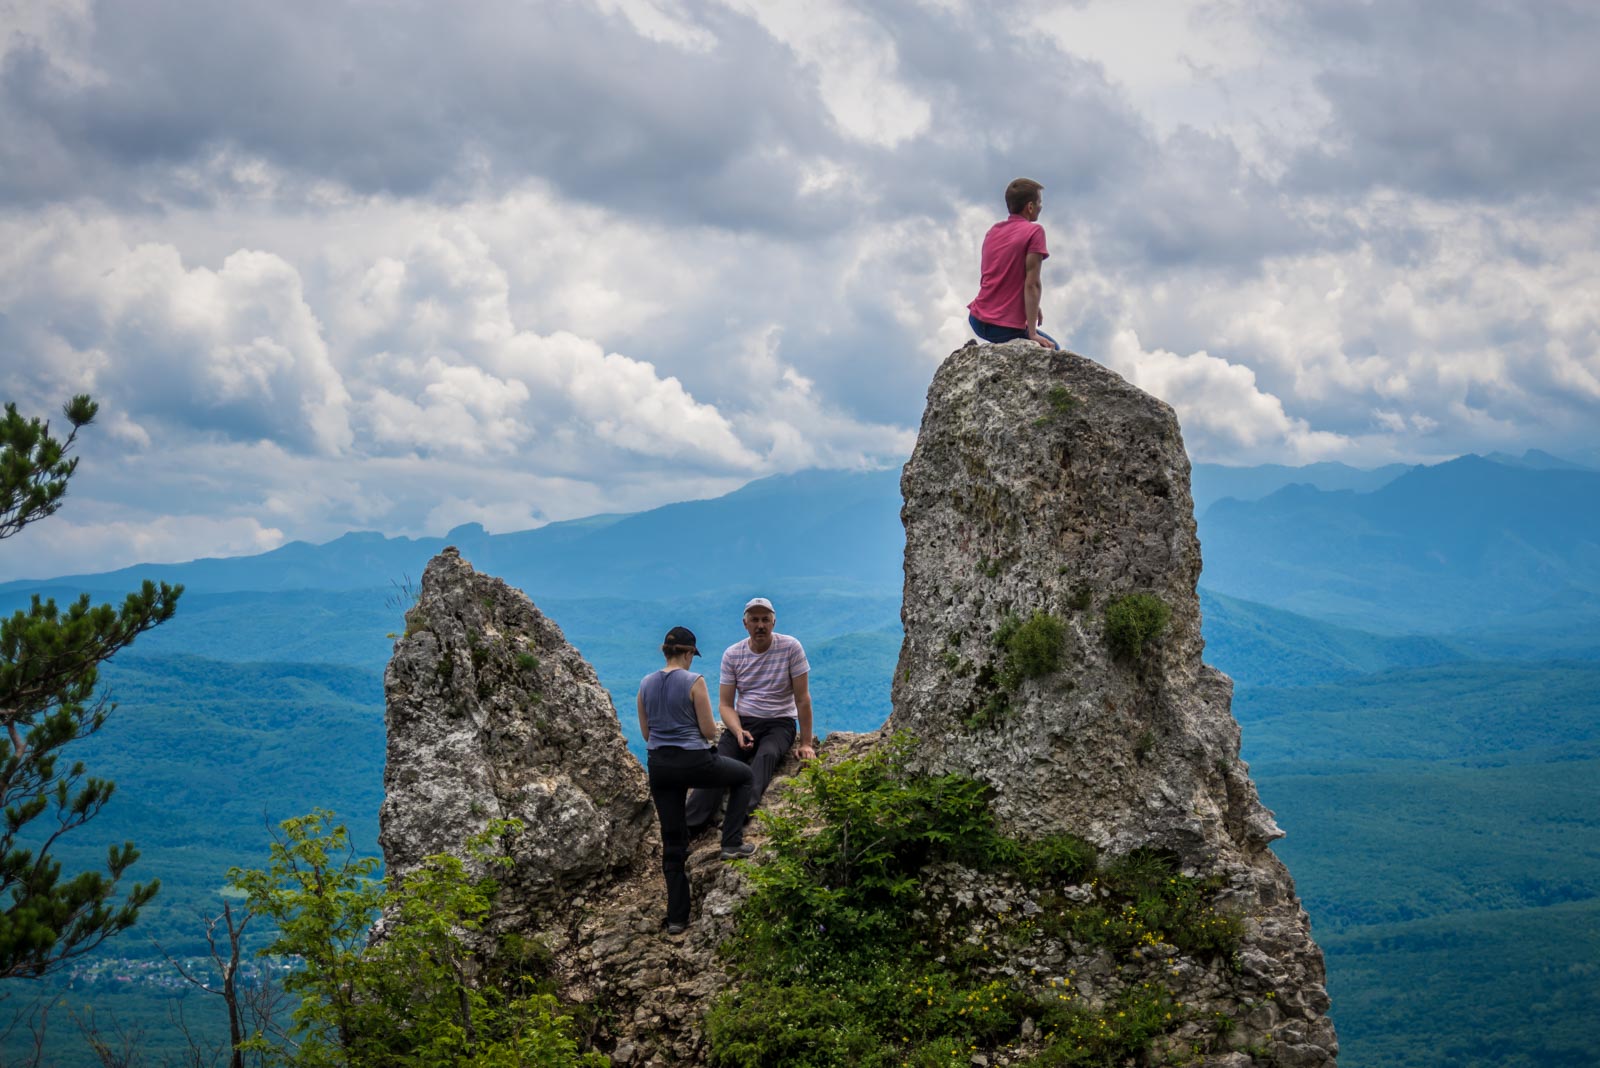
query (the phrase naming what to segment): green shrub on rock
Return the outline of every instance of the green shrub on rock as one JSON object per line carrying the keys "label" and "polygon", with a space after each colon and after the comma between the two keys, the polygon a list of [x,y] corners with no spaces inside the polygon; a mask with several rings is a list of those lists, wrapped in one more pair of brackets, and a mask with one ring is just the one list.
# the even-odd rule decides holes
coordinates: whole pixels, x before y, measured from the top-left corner
{"label": "green shrub on rock", "polygon": [[1014,614],[1007,614],[994,634],[993,643],[999,652],[998,665],[986,664],[978,673],[974,704],[961,719],[966,727],[974,729],[992,725],[1004,718],[1010,707],[1009,698],[1026,679],[1043,677],[1060,670],[1066,634],[1065,624],[1051,613],[1036,611],[1025,621]]}
{"label": "green shrub on rock", "polygon": [[1143,656],[1148,646],[1163,634],[1170,620],[1171,610],[1159,597],[1148,593],[1134,593],[1114,600],[1107,605],[1105,612],[1107,641],[1114,653],[1136,659]]}
{"label": "green shrub on rock", "polygon": [[996,636],[996,643],[1005,653],[1005,665],[1000,676],[1001,685],[1008,690],[1014,690],[1023,680],[1045,676],[1059,670],[1066,631],[1062,621],[1050,613],[1036,610],[1025,622],[1013,615],[1006,618]]}

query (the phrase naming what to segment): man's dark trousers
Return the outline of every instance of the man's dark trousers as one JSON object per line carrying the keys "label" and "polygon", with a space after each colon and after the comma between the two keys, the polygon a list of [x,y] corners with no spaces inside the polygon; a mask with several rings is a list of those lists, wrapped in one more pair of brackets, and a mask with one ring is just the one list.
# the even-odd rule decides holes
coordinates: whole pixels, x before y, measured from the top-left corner
{"label": "man's dark trousers", "polygon": [[689,838],[686,817],[686,795],[691,787],[708,787],[719,796],[724,789],[730,789],[729,814],[739,818],[728,820],[723,829],[722,844],[725,849],[737,847],[743,842],[742,827],[750,802],[751,770],[741,762],[724,758],[709,749],[692,749],[665,746],[647,752],[649,785],[660,821],[663,845],[663,871],[668,893],[668,924],[687,924],[690,912],[690,882],[685,869]]}
{"label": "man's dark trousers", "polygon": [[[793,744],[797,733],[796,720],[787,716],[765,719],[752,716],[741,721],[743,728],[751,734],[756,743],[753,750],[744,750],[730,731],[724,729],[717,743],[718,755],[748,763],[753,776],[748,806],[739,818],[741,826],[745,816],[759,804],[776,768]],[[722,788],[695,789],[689,797],[686,816],[689,827],[695,829],[703,827],[713,819],[723,796]],[[724,820],[723,832],[725,840],[734,812],[731,796],[728,814]]]}

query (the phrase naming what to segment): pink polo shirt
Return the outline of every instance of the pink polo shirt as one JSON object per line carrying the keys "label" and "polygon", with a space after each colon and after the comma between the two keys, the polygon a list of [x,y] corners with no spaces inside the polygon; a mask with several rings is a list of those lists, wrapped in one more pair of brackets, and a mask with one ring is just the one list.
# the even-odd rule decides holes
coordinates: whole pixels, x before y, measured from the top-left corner
{"label": "pink polo shirt", "polygon": [[994,225],[987,233],[982,245],[980,293],[967,307],[977,320],[997,326],[1027,329],[1023,289],[1026,271],[1026,253],[1035,252],[1043,259],[1049,257],[1043,226],[1013,213],[1005,220]]}

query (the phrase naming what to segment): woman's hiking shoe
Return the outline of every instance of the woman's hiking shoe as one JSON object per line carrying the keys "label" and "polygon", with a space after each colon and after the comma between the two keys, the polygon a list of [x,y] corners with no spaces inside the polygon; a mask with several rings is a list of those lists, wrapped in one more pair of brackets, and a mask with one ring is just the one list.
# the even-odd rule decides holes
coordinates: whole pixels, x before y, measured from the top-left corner
{"label": "woman's hiking shoe", "polygon": [[670,936],[678,936],[683,934],[687,928],[687,924],[675,923],[668,923],[666,926],[666,933]]}
{"label": "woman's hiking shoe", "polygon": [[724,847],[720,853],[720,858],[725,861],[749,858],[756,852],[756,846],[752,843],[746,842],[734,847]]}

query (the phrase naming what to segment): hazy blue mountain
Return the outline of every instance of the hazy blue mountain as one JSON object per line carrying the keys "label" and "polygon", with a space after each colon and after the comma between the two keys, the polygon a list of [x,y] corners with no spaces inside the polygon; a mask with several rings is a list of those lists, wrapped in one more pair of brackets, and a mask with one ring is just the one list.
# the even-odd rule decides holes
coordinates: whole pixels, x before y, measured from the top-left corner
{"label": "hazy blue mountain", "polygon": [[1552,598],[1541,609],[1521,615],[1513,621],[1494,621],[1466,626],[1448,637],[1449,643],[1474,659],[1509,659],[1524,660],[1553,658],[1600,660],[1600,611],[1591,595],[1578,592],[1570,592],[1562,598]]}
{"label": "hazy blue mountain", "polygon": [[[373,663],[386,657],[383,598],[370,592],[419,575],[428,558],[446,543],[456,544],[474,565],[526,589],[538,603],[609,597],[675,603],[684,595],[710,594],[717,606],[761,590],[898,596],[902,547],[896,472],[809,472],[760,480],[722,498],[676,504],[632,515],[598,517],[494,536],[473,523],[434,540],[351,534],[319,546],[297,543],[253,557],[134,567],[114,573],[0,585],[0,609],[14,608],[37,590],[61,597],[85,590],[116,597],[144,577],[184,582],[190,589],[170,649],[206,653],[231,639],[210,633],[242,607],[212,597],[268,591],[369,590],[352,609],[370,625],[354,647],[327,647],[287,630],[281,643],[253,651],[272,659]],[[1446,464],[1411,469],[1368,493],[1292,482],[1253,502],[1228,496],[1199,517],[1207,589],[1376,633],[1483,634],[1472,655],[1498,655],[1521,634],[1530,653],[1549,648],[1542,631],[1564,645],[1561,655],[1600,656],[1600,639],[1582,647],[1579,636],[1599,632],[1600,540],[1600,471],[1507,465],[1469,456]],[[1239,483],[1233,491],[1251,492],[1284,477],[1346,480],[1388,478],[1398,467],[1362,472],[1336,465],[1227,469],[1196,465],[1197,486],[1208,471]],[[308,595],[299,600],[308,614],[324,610]]]}
{"label": "hazy blue mountain", "polygon": [[1301,484],[1328,491],[1347,490],[1369,492],[1385,485],[1412,469],[1410,465],[1390,464],[1374,469],[1360,469],[1336,462],[1323,462],[1300,466],[1269,464],[1241,467],[1204,463],[1193,464],[1191,474],[1191,491],[1197,516],[1202,515],[1217,499],[1232,498],[1248,501],[1262,498],[1288,485]]}
{"label": "hazy blue mountain", "polygon": [[1521,467],[1542,470],[1593,470],[1594,465],[1562,458],[1538,449],[1529,449],[1519,456],[1502,452],[1489,453],[1483,458],[1506,466]]}
{"label": "hazy blue mountain", "polygon": [[1433,637],[1384,635],[1321,622],[1280,609],[1223,595],[1201,588],[1201,601],[1206,661],[1230,674],[1239,685],[1284,686],[1312,685],[1396,668],[1452,662],[1470,658],[1462,649]]}
{"label": "hazy blue mountain", "polygon": [[1592,447],[1573,450],[1565,450],[1568,459],[1582,464],[1593,469],[1600,470],[1600,444]]}
{"label": "hazy blue mountain", "polygon": [[1286,487],[1259,501],[1219,500],[1199,521],[1208,588],[1324,619],[1390,632],[1443,633],[1571,606],[1591,617],[1600,594],[1600,471],[1512,468],[1473,456],[1411,471],[1374,492],[1324,491],[1301,485]]}
{"label": "hazy blue mountain", "polygon": [[899,588],[903,535],[899,519],[898,470],[864,472],[810,471],[758,480],[718,499],[677,503],[633,515],[596,517],[494,536],[475,523],[458,527],[443,538],[390,538],[372,532],[352,533],[320,546],[298,541],[256,556],[136,566],[102,574],[68,576],[44,582],[25,580],[0,585],[0,595],[49,586],[69,590],[127,590],[144,578],[177,582],[204,593],[272,590],[373,588],[419,575],[428,558],[452,543],[479,569],[506,579],[536,597],[657,596],[682,590],[765,584],[791,576],[826,579],[836,583]]}

